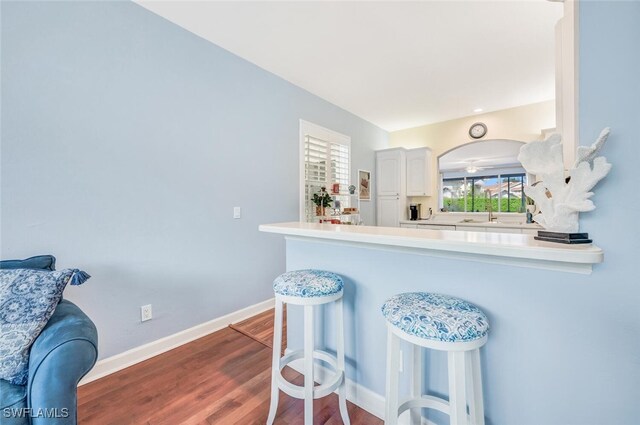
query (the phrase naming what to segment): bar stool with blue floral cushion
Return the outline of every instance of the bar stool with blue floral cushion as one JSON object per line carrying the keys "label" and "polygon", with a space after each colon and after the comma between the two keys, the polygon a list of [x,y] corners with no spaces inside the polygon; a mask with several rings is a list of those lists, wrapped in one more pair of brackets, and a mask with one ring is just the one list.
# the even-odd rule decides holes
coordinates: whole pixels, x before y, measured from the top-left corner
{"label": "bar stool with blue floral cushion", "polygon": [[[304,425],[313,425],[313,400],[326,396],[338,389],[339,409],[344,424],[350,425],[346,402],[343,314],[342,300],[344,283],[342,277],[335,273],[319,270],[295,270],[283,274],[274,279],[275,305],[274,336],[272,366],[271,401],[267,424],[273,424],[277,411],[280,389],[293,398],[304,399]],[[314,349],[314,306],[327,304],[335,301],[335,315],[337,327],[336,357],[324,351]],[[304,306],[304,346],[302,350],[292,351],[281,358],[283,307],[285,303]],[[281,372],[284,367],[291,362],[300,358],[304,359],[304,386],[294,385],[284,379]],[[326,380],[323,384],[314,387],[314,361],[324,361],[334,369],[334,375]]]}
{"label": "bar stool with blue floral cushion", "polygon": [[[431,408],[449,415],[451,425],[469,424],[474,425],[484,425],[484,414],[479,349],[486,343],[489,327],[487,317],[478,307],[464,300],[450,296],[432,293],[414,292],[396,295],[386,301],[382,307],[382,312],[387,321],[387,367],[385,424],[393,425],[398,423],[398,417],[407,410],[411,411],[411,424],[421,424],[421,408]],[[422,394],[422,347],[437,350],[447,351],[448,357],[449,401],[433,396]],[[400,355],[400,340],[407,341],[413,345],[412,378],[411,398],[400,403],[398,398]],[[469,408],[469,415],[467,415],[467,403]]]}

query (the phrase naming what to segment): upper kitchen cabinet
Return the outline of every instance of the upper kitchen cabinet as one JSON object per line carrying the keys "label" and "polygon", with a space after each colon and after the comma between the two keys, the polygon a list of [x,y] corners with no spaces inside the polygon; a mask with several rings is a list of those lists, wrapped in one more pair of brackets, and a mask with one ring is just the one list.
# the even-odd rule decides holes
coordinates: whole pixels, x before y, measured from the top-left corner
{"label": "upper kitchen cabinet", "polygon": [[406,196],[405,191],[406,180],[405,163],[405,149],[401,148],[389,149],[376,152],[376,184],[378,196]]}
{"label": "upper kitchen cabinet", "polygon": [[433,191],[432,186],[432,154],[431,149],[427,148],[410,149],[406,153],[406,173],[407,179],[406,196],[432,196]]}

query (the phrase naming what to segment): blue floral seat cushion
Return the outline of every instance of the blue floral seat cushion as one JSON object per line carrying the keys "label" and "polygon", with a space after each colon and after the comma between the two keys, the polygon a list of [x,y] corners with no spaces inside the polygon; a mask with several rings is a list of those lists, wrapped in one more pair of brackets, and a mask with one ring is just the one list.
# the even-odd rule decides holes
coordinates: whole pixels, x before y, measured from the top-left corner
{"label": "blue floral seat cushion", "polygon": [[310,270],[297,270],[287,272],[279,276],[274,280],[273,287],[276,294],[286,296],[301,297],[305,298],[329,296],[342,291],[344,285],[342,277],[337,274],[327,271],[308,269]]}
{"label": "blue floral seat cushion", "polygon": [[486,316],[478,307],[464,300],[450,296],[432,293],[414,292],[400,294],[388,299],[382,307],[382,312],[387,321],[394,326],[409,335],[430,340],[448,342],[468,342],[482,338],[488,334],[489,324]]}

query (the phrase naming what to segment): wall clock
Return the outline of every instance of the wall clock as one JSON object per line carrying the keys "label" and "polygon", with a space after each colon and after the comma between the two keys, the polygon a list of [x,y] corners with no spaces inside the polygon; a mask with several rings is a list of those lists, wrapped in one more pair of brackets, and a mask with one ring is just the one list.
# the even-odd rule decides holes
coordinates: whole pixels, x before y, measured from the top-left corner
{"label": "wall clock", "polygon": [[483,123],[477,122],[479,123],[474,123],[470,128],[469,130],[469,134],[472,138],[477,139],[481,138],[485,136],[487,132],[487,126]]}

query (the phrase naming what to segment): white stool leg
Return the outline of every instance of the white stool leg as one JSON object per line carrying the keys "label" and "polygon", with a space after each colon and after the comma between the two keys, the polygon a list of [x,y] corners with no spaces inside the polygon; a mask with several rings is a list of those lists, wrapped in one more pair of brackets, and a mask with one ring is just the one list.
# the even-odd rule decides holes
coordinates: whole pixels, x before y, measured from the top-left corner
{"label": "white stool leg", "polygon": [[[422,390],[423,372],[422,347],[413,344],[412,357],[412,370],[409,371],[411,379],[412,391],[412,398],[422,398]],[[411,425],[421,425],[422,409],[418,408],[415,408],[410,410],[410,421]]]}
{"label": "white stool leg", "polygon": [[274,330],[272,362],[271,396],[270,408],[267,421],[267,425],[273,424],[277,411],[279,396],[279,389],[277,379],[279,373],[280,361],[280,355],[282,348],[283,302],[276,298],[275,305]]}
{"label": "white stool leg", "polygon": [[304,397],[304,421],[305,425],[313,425],[313,408],[314,372],[314,363],[313,359],[314,345],[314,313],[312,305],[305,305],[304,308]]}
{"label": "white stool leg", "polygon": [[469,407],[471,422],[472,425],[484,425],[484,420],[483,397],[481,372],[480,361],[480,350],[478,349],[466,352],[468,370],[467,375],[470,382],[468,382],[467,386],[469,394]]}
{"label": "white stool leg", "polygon": [[465,352],[461,351],[450,351],[448,354],[448,368],[449,390],[450,422],[451,425],[465,425],[468,423],[466,411],[467,410],[465,380],[466,371]]}
{"label": "white stool leg", "polygon": [[337,359],[337,367],[339,371],[342,371],[343,379],[341,384],[338,389],[339,405],[340,412],[344,425],[350,425],[350,421],[346,401],[346,374],[345,359],[344,338],[343,299],[341,298],[336,301],[335,306],[336,312],[335,314],[337,326],[337,339],[336,343],[337,347],[336,351]]}
{"label": "white stool leg", "polygon": [[399,339],[388,327],[387,338],[387,356],[386,375],[386,394],[385,425],[396,425],[398,422],[398,396],[399,384],[399,362],[400,348]]}

